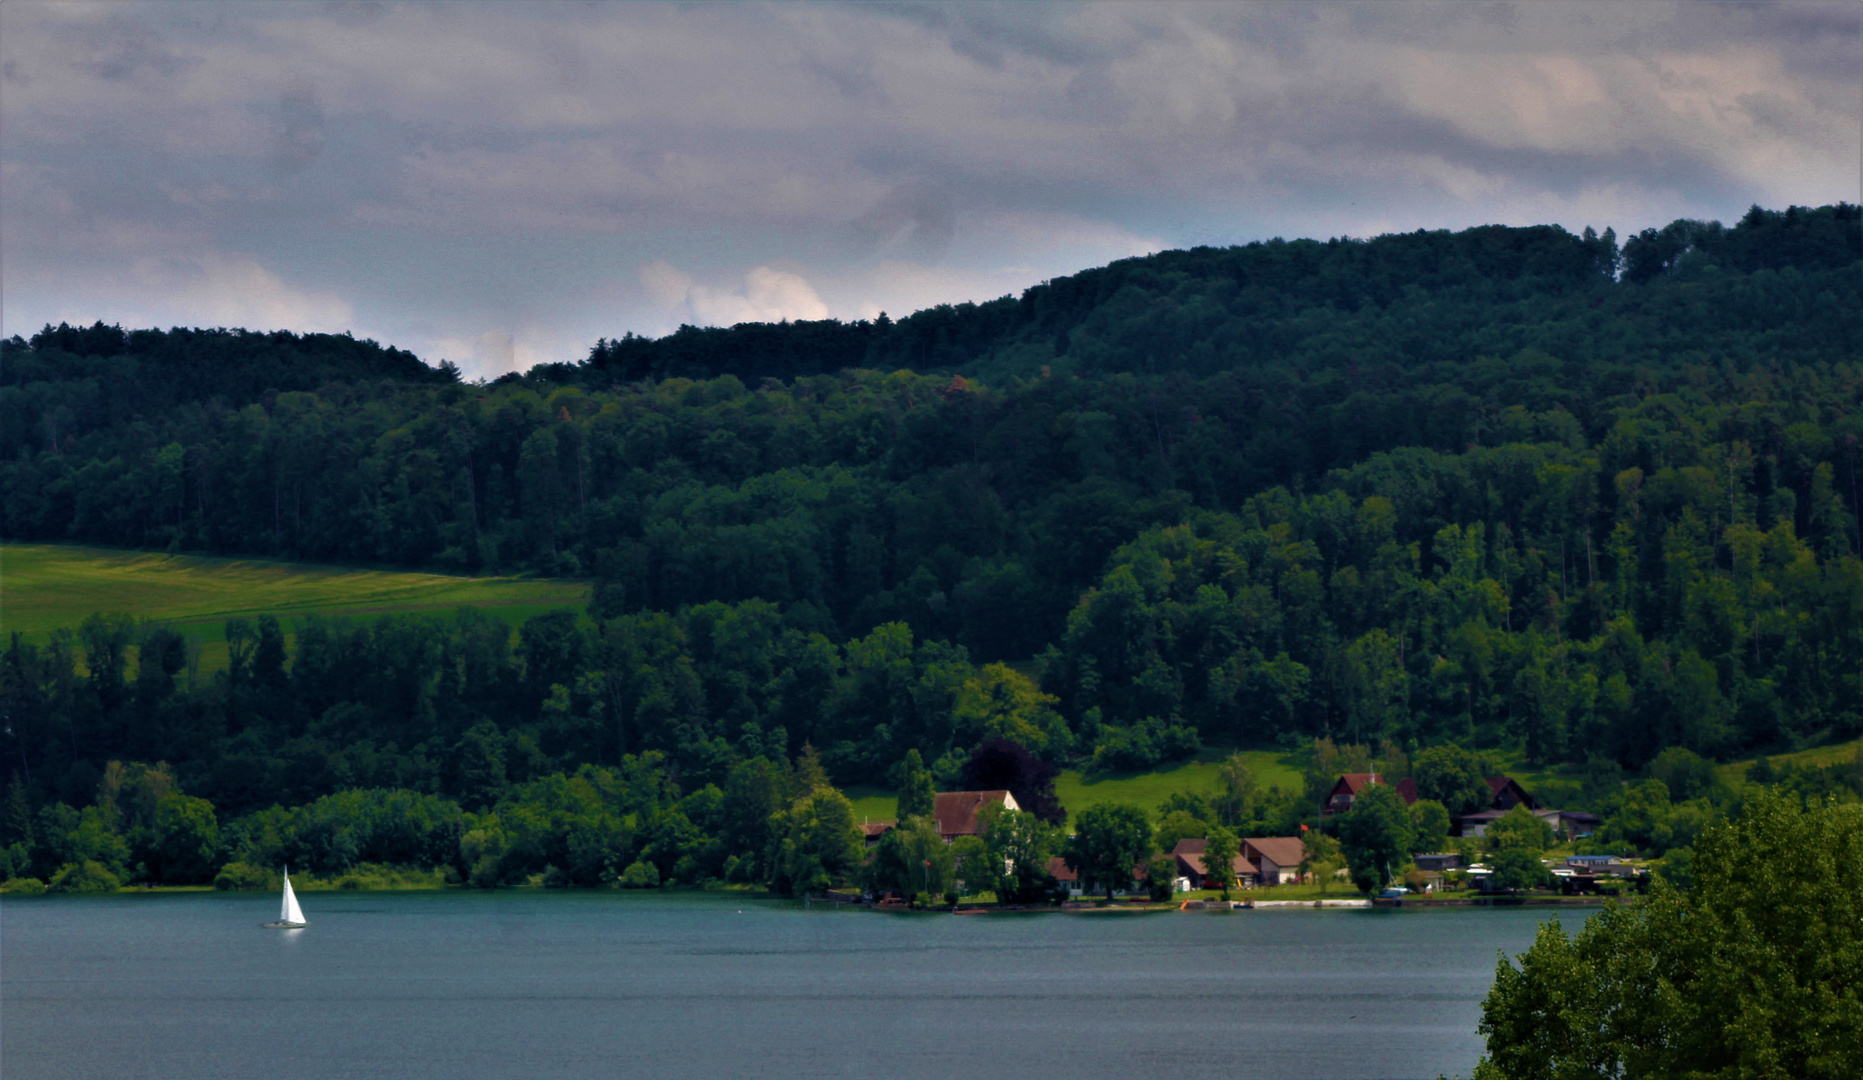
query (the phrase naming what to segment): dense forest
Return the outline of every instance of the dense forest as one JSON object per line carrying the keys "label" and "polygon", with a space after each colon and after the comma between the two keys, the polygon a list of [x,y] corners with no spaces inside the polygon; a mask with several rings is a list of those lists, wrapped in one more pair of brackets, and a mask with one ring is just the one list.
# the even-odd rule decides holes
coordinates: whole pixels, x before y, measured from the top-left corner
{"label": "dense forest", "polygon": [[46,640],[5,642],[1,754],[22,808],[90,803],[114,760],[169,764],[169,781],[233,814],[379,788],[490,808],[520,785],[617,776],[649,759],[671,791],[721,791],[753,759],[789,777],[807,747],[828,783],[889,783],[910,751],[948,782],[983,739],[1007,738],[1054,762],[1139,769],[1215,746],[1296,745],[1324,736],[1407,751],[1447,742],[1637,771],[1670,746],[1715,758],[1863,734],[1863,573],[1858,448],[1863,426],[1863,214],[1841,206],[1752,212],[1733,226],[1684,221],[1630,238],[1504,227],[1161,253],[1041,284],[1018,297],[867,322],[752,325],[599,341],[586,358],[474,385],[403,352],[343,336],[62,326],[0,344],[0,535],[11,541],[79,541],[147,548],[594,579],[593,603],[512,628],[473,610],[445,618],[228,625],[229,668],[201,678],[175,630],[105,613]]}

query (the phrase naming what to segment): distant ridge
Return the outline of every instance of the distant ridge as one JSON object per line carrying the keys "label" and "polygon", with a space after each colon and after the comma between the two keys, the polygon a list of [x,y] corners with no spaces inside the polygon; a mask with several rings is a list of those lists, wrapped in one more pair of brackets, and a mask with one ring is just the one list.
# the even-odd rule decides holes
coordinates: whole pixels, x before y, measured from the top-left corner
{"label": "distant ridge", "polygon": [[[1274,240],[1235,247],[1175,250],[1118,261],[981,304],[939,305],[893,321],[746,323],[727,328],[684,327],[658,340],[631,335],[598,341],[582,364],[540,365],[527,375],[559,382],[736,376],[788,378],[854,368],[1034,375],[1041,363],[1080,370],[1184,370],[1202,374],[1291,345],[1316,311],[1351,314],[1371,309],[1411,319],[1446,298],[1487,305],[1588,293],[1623,294],[1632,286],[1717,272],[1831,271],[1863,259],[1863,216],[1856,205],[1840,205],[1770,211],[1755,207],[1732,228],[1686,219],[1638,234],[1619,249],[1614,233],[1574,235],[1557,226],[1491,226],[1385,235],[1368,240]],[[1147,349],[1106,341],[1098,323],[1159,308]],[[1238,322],[1252,339],[1216,356],[1198,356],[1195,347]]]}

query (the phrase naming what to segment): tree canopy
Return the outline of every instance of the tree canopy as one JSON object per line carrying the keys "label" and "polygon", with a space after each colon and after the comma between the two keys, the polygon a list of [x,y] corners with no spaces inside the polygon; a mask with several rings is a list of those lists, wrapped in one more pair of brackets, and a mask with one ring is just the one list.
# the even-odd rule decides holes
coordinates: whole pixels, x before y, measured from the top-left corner
{"label": "tree canopy", "polygon": [[1533,946],[1515,962],[1504,957],[1482,1011],[1488,1053],[1475,1074],[1482,1079],[1541,1080],[1582,1076],[1788,1077],[1809,1080],[1855,1076],[1863,1067],[1863,813],[1860,805],[1803,804],[1763,792],[1751,798],[1736,819],[1710,828],[1695,846],[1695,887],[1683,893],[1659,881],[1647,897],[1608,907],[1571,936],[1555,921],[1543,924]]}

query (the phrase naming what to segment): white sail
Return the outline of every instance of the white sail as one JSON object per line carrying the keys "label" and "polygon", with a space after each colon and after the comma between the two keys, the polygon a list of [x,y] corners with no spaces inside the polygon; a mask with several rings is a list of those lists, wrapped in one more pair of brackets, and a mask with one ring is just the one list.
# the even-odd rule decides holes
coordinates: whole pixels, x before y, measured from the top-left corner
{"label": "white sail", "polygon": [[303,925],[306,921],[299,906],[286,871],[284,877],[280,923]]}

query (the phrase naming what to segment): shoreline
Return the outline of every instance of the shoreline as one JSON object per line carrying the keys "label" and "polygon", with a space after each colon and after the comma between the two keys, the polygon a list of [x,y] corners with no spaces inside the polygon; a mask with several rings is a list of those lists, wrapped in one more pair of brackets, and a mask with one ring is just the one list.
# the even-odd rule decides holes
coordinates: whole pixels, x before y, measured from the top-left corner
{"label": "shoreline", "polygon": [[[1597,907],[1607,903],[1612,897],[1512,895],[1432,898],[1428,897],[1387,898],[1349,897],[1290,900],[1198,899],[1157,902],[1128,900],[1070,900],[1057,905],[972,902],[915,909],[904,905],[868,901],[856,895],[830,892],[825,895],[786,897],[768,893],[755,894],[752,899],[793,901],[801,899],[805,907],[821,904],[858,908],[879,913],[980,915],[989,914],[1066,913],[1077,914],[1236,911],[1328,911],[1412,908]],[[643,894],[749,894],[749,888],[719,889],[692,888],[627,890],[582,887],[551,889],[537,885],[517,885],[488,890],[453,884],[392,886],[384,888],[344,888],[318,884],[298,892],[327,893],[486,892],[635,892]],[[265,890],[226,890],[207,885],[182,886],[128,886],[106,893],[10,893],[0,890],[0,898],[16,899],[64,896],[150,896],[188,894],[265,895]]]}

